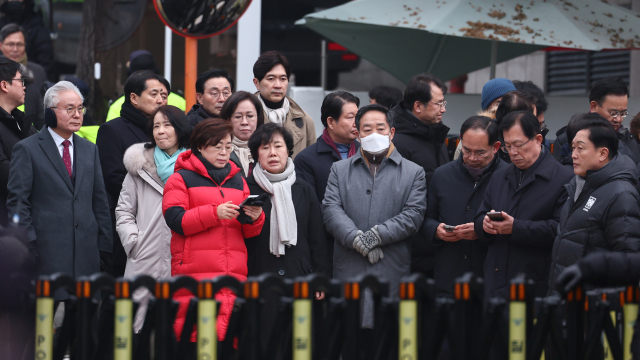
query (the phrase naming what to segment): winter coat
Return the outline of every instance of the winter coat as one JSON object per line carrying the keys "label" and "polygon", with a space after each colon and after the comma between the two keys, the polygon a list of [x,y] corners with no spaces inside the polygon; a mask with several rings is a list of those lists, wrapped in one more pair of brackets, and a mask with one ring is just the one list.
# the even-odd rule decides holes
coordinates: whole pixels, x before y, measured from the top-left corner
{"label": "winter coat", "polygon": [[[411,247],[410,236],[416,233],[422,224],[426,207],[426,187],[424,170],[414,163],[403,158],[398,151],[393,150],[380,164],[375,181],[360,150],[351,158],[333,163],[322,207],[322,215],[326,228],[335,237],[333,271],[335,279],[346,280],[359,275],[371,274],[389,282],[389,293],[391,297],[397,297],[400,278],[410,274],[411,256]],[[373,264],[353,248],[353,242],[358,230],[365,232],[377,225],[381,239],[381,249],[384,254],[384,258]],[[372,305],[371,299],[365,295],[363,326],[370,327],[373,320]]]}
{"label": "winter coat", "polygon": [[[158,176],[154,156],[154,148],[144,149],[144,143],[132,145],[125,153],[123,161],[128,172],[125,178],[115,212],[116,218],[116,229],[127,257],[124,277],[129,278],[143,274],[152,276],[156,279],[167,278],[171,276],[171,256],[170,249],[171,233],[164,219],[162,212],[162,203],[164,184]],[[136,314],[134,329],[139,330],[142,326],[149,295],[147,289],[141,289],[133,294],[134,300],[142,303]]]}
{"label": "winter coat", "polygon": [[124,117],[120,117],[105,123],[101,125],[98,131],[96,142],[99,152],[104,182],[108,196],[110,208],[112,215],[112,228],[114,233],[113,252],[113,276],[122,276],[125,268],[127,257],[115,228],[115,210],[122,187],[127,171],[123,162],[124,153],[130,147],[135,144],[148,141],[148,137],[144,128],[138,125],[134,122]]}
{"label": "winter coat", "polygon": [[[317,138],[316,143],[311,145],[298,154],[294,162],[297,177],[302,179],[313,187],[319,203],[323,201],[331,168],[334,163],[342,160],[341,156],[323,140],[321,136]],[[332,268],[333,260],[334,239],[332,235],[325,231],[326,245],[326,254],[328,258],[330,267]],[[360,148],[359,142],[354,141],[356,148],[356,154]],[[333,270],[329,268],[327,276],[331,276]]]}
{"label": "winter coat", "polygon": [[[54,62],[54,54],[53,43],[50,36],[50,32],[45,25],[41,13],[37,13],[31,10],[27,10],[22,18],[18,23],[25,31],[26,52],[28,56],[28,60],[36,63],[42,66],[48,74],[52,74]],[[17,23],[6,16],[0,17],[0,29],[9,23]]]}
{"label": "winter coat", "polygon": [[427,210],[423,224],[420,231],[421,235],[436,246],[434,276],[438,293],[453,295],[455,280],[467,272],[471,272],[480,277],[484,276],[484,262],[487,250],[486,245],[476,240],[462,240],[455,242],[447,242],[436,238],[436,230],[440,223],[455,226],[473,222],[478,209],[484,198],[485,191],[494,172],[507,166],[496,154],[485,175],[477,182],[472,178],[465,166],[462,158],[444,165],[436,170],[433,175],[427,196]]}
{"label": "winter coat", "polygon": [[[640,147],[628,130],[623,127],[617,132],[616,132],[619,139],[618,148],[618,152],[627,156],[636,164],[640,164]],[[556,139],[554,142],[554,150],[553,154],[555,158],[563,164],[567,165],[572,165],[573,162],[571,157],[572,155],[571,144],[569,144],[565,126],[556,133]]]}
{"label": "winter coat", "polygon": [[636,167],[632,160],[623,155],[618,155],[605,166],[598,171],[588,172],[584,187],[576,202],[573,197],[576,191],[576,178],[566,185],[568,198],[562,210],[557,234],[553,248],[549,284],[550,291],[554,289],[557,276],[561,273],[563,269],[575,263],[581,258],[590,253],[601,251],[634,252],[640,251],[640,205],[638,201],[638,193],[634,186],[637,180]]}
{"label": "winter coat", "polygon": [[54,139],[46,126],[42,131],[17,143],[13,150],[9,181],[7,187],[8,192],[7,207],[10,213],[17,213],[21,217],[19,226],[27,230],[29,240],[36,248],[38,274],[52,274],[60,271],[73,277],[88,276],[100,271],[100,252],[112,252],[112,238],[108,205],[96,145],[73,134],[73,154],[72,179],[69,175]]}
{"label": "winter coat", "polygon": [[[320,207],[313,188],[302,179],[296,178],[295,182],[291,187],[291,191],[298,229],[297,234],[297,245],[286,248],[285,255],[277,257],[269,252],[272,202],[271,204],[270,196],[262,207],[265,215],[265,222],[259,235],[245,240],[248,253],[248,276],[256,276],[268,272],[280,275],[286,278],[293,278],[307,275],[313,272],[332,276],[328,272],[329,264],[326,252],[326,243],[324,227],[320,211]],[[266,192],[258,185],[252,175],[246,180],[252,195],[260,195]]]}
{"label": "winter coat", "polygon": [[[425,124],[408,111],[402,107],[402,102],[391,109],[390,113],[394,120],[395,133],[393,142],[401,156],[419,165],[424,169],[426,185],[429,186],[435,169],[450,161],[445,141],[449,128],[443,124],[429,125]],[[412,248],[412,272],[420,272],[430,276],[433,271],[434,263],[435,246],[423,236],[417,234],[411,238]]]}
{"label": "winter coat", "polygon": [[30,120],[34,116],[25,116],[20,110],[14,109],[10,116],[4,109],[0,108],[0,226],[6,227],[10,216],[7,210],[7,197],[8,193],[7,186],[10,172],[12,151],[15,145],[20,141],[36,133],[36,129],[32,126]]}
{"label": "winter coat", "polygon": [[[41,129],[44,125],[44,111],[43,107],[44,91],[43,89],[45,81],[47,80],[46,73],[43,67],[35,63],[28,61],[26,66],[27,72],[21,75],[26,78],[25,91],[25,95],[24,112],[29,115],[33,114],[32,123],[36,129]],[[83,120],[83,124],[86,123],[86,114]]]}
{"label": "winter coat", "polygon": [[191,126],[194,127],[199,123],[206,119],[213,118],[214,116],[209,115],[201,104],[194,104],[187,114],[187,118]]}
{"label": "winter coat", "polygon": [[[172,232],[171,243],[171,276],[188,275],[198,280],[209,279],[222,275],[232,275],[242,282],[247,278],[247,251],[244,239],[259,235],[265,220],[264,212],[253,224],[241,225],[236,219],[228,220],[219,220],[217,213],[217,205],[230,201],[237,205],[250,195],[248,186],[240,174],[240,169],[230,162],[231,170],[229,174],[221,184],[216,184],[208,173],[204,165],[191,151],[188,150],[179,155],[175,168],[176,172],[170,177],[165,186],[162,207],[165,220]],[[218,314],[217,330],[219,340],[224,339],[235,297],[230,290],[225,289],[216,294],[216,300],[223,302]],[[180,305],[174,326],[177,335],[181,334],[190,297],[188,290],[181,290],[174,294]],[[191,341],[195,341],[194,333]]]}
{"label": "winter coat", "polygon": [[[316,133],[313,119],[294,101],[290,97],[286,96],[290,104],[290,108],[283,125],[290,132],[293,137],[293,159],[303,150],[316,142]],[[270,122],[266,110],[263,110],[265,124]],[[257,91],[255,95],[259,95]]]}
{"label": "winter coat", "polygon": [[[507,299],[510,280],[520,273],[525,273],[527,277],[534,281],[534,294],[541,297],[547,295],[549,268],[551,261],[551,250],[556,234],[561,210],[567,198],[567,191],[564,186],[573,177],[573,173],[557,162],[549,152],[544,149],[539,165],[527,175],[519,188],[515,164],[510,164],[494,173],[485,193],[484,199],[475,218],[475,229],[480,241],[486,242],[488,248],[484,269],[485,297],[489,298],[497,296]],[[488,234],[483,229],[483,221],[486,213],[492,210],[504,211],[514,218],[512,234]]]}

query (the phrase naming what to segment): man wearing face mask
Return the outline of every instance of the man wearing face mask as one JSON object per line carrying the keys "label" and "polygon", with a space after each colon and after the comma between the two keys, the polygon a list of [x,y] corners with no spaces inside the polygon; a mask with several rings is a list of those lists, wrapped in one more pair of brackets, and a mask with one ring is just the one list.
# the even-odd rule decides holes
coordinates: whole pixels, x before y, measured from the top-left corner
{"label": "man wearing face mask", "polygon": [[[374,104],[363,107],[357,112],[355,120],[362,149],[348,159],[336,162],[332,166],[322,206],[322,215],[326,228],[335,237],[334,254],[334,277],[344,281],[358,275],[372,274],[390,283],[389,294],[393,297],[397,296],[400,278],[410,274],[411,254],[409,237],[417,232],[422,223],[426,207],[426,187],[424,169],[401,156],[392,142],[395,130],[387,109],[380,105]],[[364,297],[364,311],[362,326],[370,329],[373,324],[373,304],[371,295],[367,290]]]}
{"label": "man wearing face mask", "polygon": [[54,57],[53,46],[49,32],[45,26],[41,14],[34,11],[34,0],[7,0],[0,7],[0,11],[4,16],[0,17],[0,28],[11,23],[15,23],[21,26],[25,30],[26,52],[30,62],[34,62],[40,65],[44,68],[48,75],[51,75],[54,62]]}
{"label": "man wearing face mask", "polygon": [[434,277],[438,293],[453,296],[456,279],[465,273],[472,272],[479,277],[483,277],[483,269],[486,252],[486,245],[480,243],[474,229],[474,217],[484,197],[485,192],[494,172],[507,165],[497,156],[500,146],[497,122],[485,116],[472,116],[464,122],[460,130],[461,142],[461,157],[435,170],[429,187],[425,220],[420,230],[421,235],[436,246],[434,261]]}
{"label": "man wearing face mask", "polygon": [[115,229],[115,210],[127,171],[123,163],[124,153],[133,144],[149,141],[146,131],[149,121],[155,114],[158,108],[163,105],[163,99],[161,94],[163,86],[157,75],[149,70],[135,71],[127,80],[124,85],[125,100],[119,118],[107,122],[100,126],[97,136],[96,143],[98,147],[100,159],[112,217],[112,223],[114,238],[113,244],[114,248],[113,271],[113,276],[123,276],[126,263],[126,256],[120,240]]}

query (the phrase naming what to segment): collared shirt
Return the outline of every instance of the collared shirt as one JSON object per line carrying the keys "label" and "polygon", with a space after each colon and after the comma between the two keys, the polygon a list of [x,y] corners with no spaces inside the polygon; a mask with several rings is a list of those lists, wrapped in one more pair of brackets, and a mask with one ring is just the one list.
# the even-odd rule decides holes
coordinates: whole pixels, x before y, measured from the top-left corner
{"label": "collared shirt", "polygon": [[51,135],[59,151],[60,156],[62,157],[64,148],[63,144],[62,144],[64,140],[68,140],[70,141],[69,152],[71,163],[72,168],[73,168],[74,156],[73,145],[74,147],[73,138],[73,134],[69,139],[65,139],[52,130],[49,126],[47,128]]}

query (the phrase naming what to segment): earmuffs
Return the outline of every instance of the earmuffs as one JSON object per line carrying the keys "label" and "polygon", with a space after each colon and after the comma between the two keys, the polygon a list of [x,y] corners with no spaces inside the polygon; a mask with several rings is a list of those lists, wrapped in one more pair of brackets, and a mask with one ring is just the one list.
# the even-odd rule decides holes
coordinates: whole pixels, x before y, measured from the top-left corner
{"label": "earmuffs", "polygon": [[47,108],[46,107],[44,116],[45,124],[50,128],[55,128],[57,125],[57,117],[53,109]]}

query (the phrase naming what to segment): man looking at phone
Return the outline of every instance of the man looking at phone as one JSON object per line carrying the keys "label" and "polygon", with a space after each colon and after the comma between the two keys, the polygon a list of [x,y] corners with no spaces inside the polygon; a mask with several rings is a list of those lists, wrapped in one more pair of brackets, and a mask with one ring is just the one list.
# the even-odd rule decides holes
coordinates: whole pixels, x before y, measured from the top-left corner
{"label": "man looking at phone", "polygon": [[[410,275],[411,253],[410,236],[417,232],[422,223],[426,207],[426,193],[425,172],[421,167],[401,156],[391,141],[394,135],[393,120],[389,115],[389,110],[381,105],[375,104],[362,107],[356,114],[355,123],[358,130],[361,147],[355,155],[332,165],[322,206],[322,217],[327,230],[335,239],[333,258],[335,279],[346,280],[358,275],[371,274],[389,282],[389,295],[397,297],[401,277]],[[362,324],[363,328],[373,328],[373,301],[370,291],[365,291]]]}
{"label": "man looking at phone", "polygon": [[429,187],[425,220],[420,231],[421,235],[436,246],[434,266],[434,277],[438,293],[453,295],[455,279],[468,272],[472,272],[482,278],[487,245],[478,243],[473,221],[477,211],[484,198],[484,194],[494,172],[507,166],[497,155],[500,145],[498,138],[498,124],[486,116],[472,116],[464,122],[460,130],[462,156],[455,161],[446,164],[435,170]]}
{"label": "man looking at phone", "polygon": [[[503,118],[499,128],[504,140],[501,150],[509,154],[512,163],[495,172],[485,192],[484,200],[475,217],[475,231],[481,241],[488,245],[484,268],[485,298],[498,297],[508,299],[510,280],[521,272],[534,281],[534,296],[543,297],[547,294],[549,270],[551,259],[551,249],[556,235],[560,212],[567,198],[567,191],[564,186],[573,177],[573,173],[554,159],[542,144],[543,138],[537,118],[529,111],[516,111],[508,114]],[[495,211],[500,212],[493,221],[487,213]]]}

